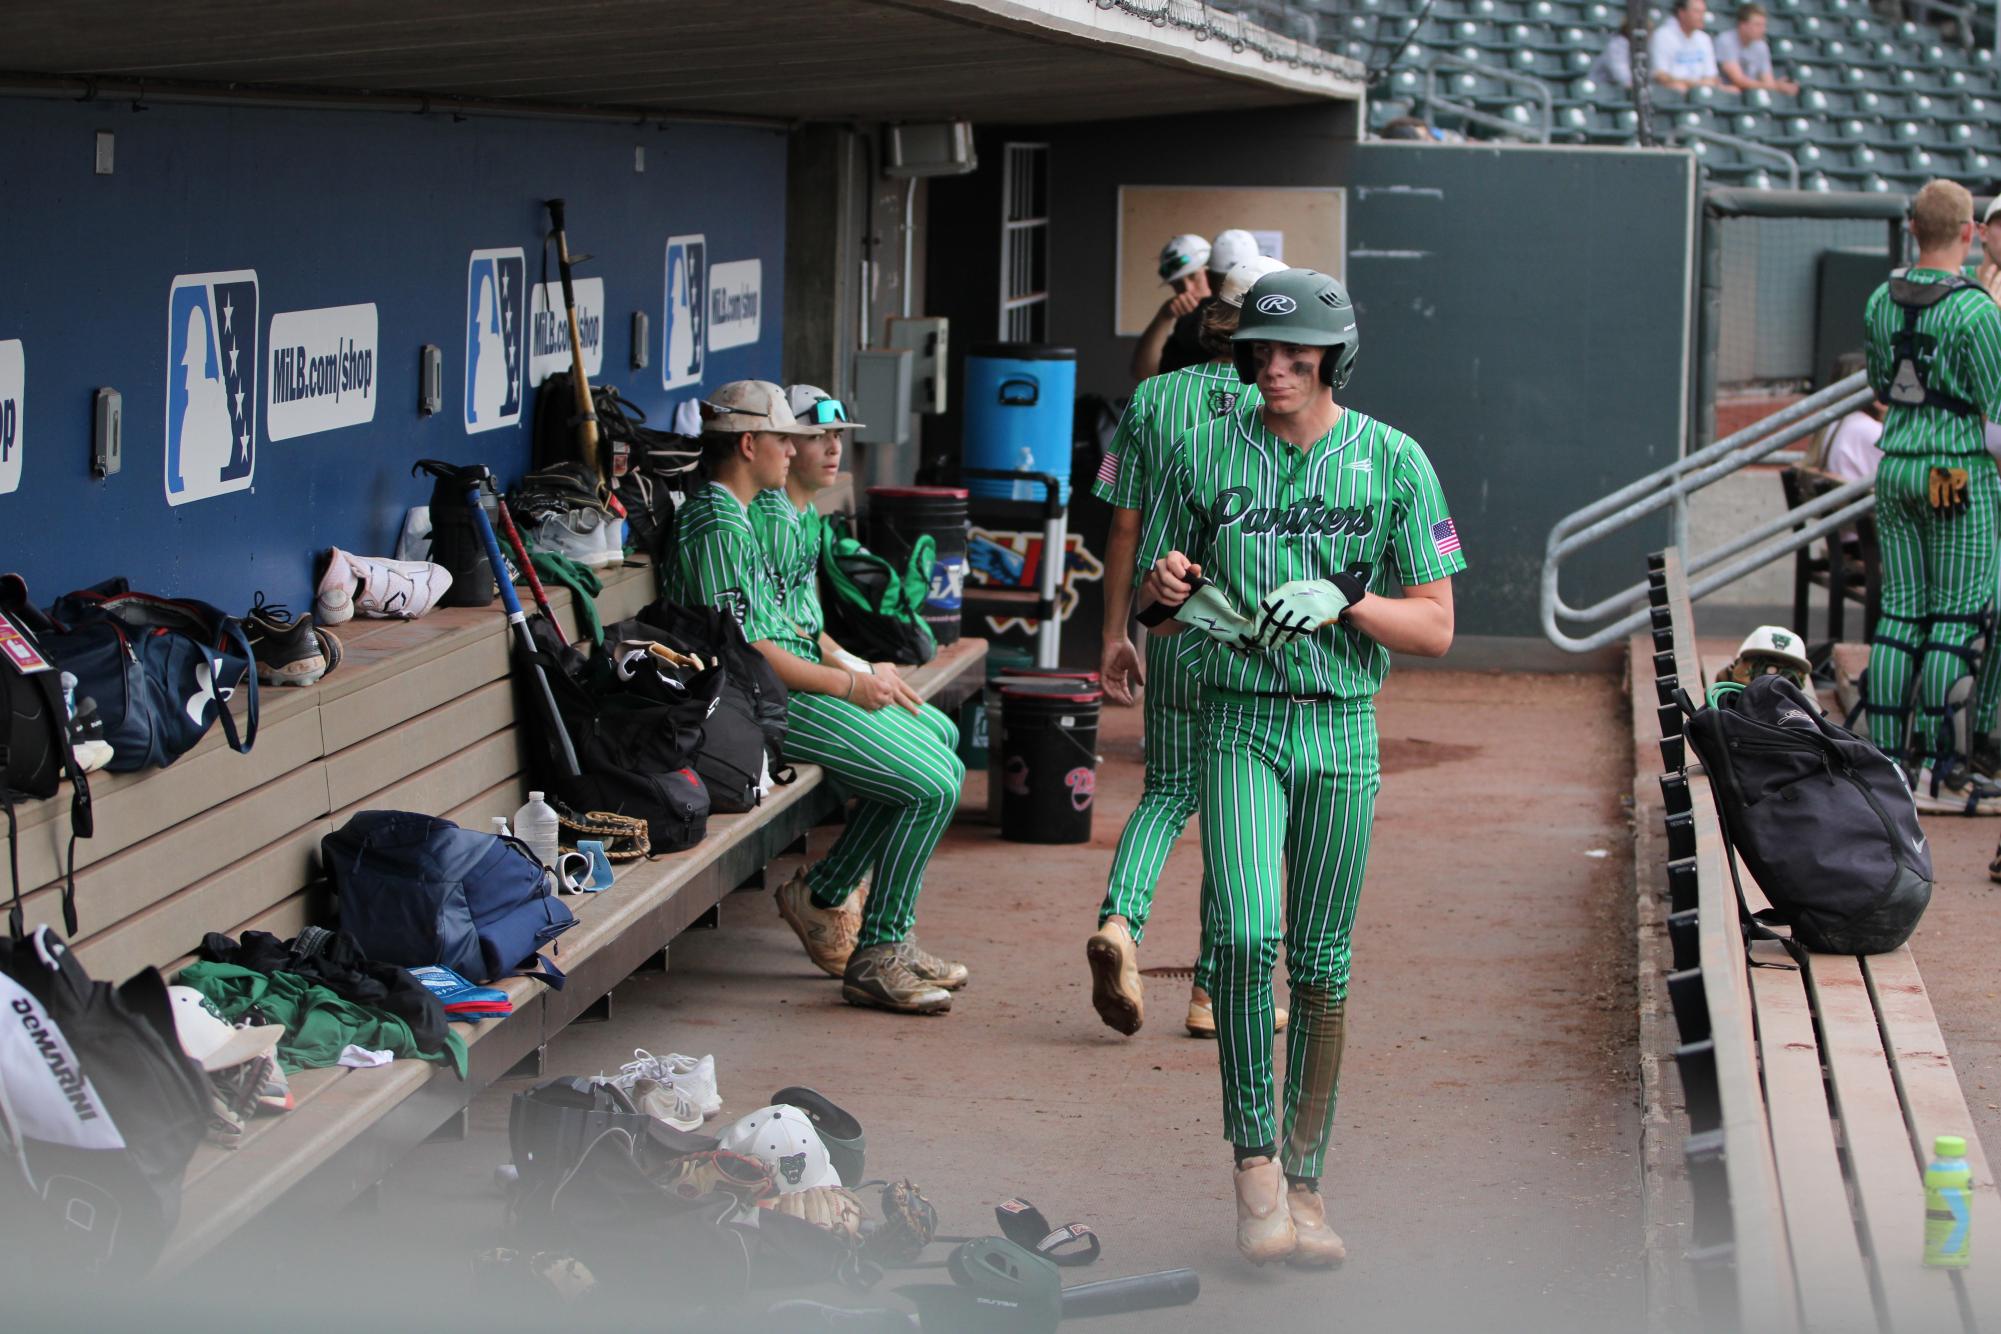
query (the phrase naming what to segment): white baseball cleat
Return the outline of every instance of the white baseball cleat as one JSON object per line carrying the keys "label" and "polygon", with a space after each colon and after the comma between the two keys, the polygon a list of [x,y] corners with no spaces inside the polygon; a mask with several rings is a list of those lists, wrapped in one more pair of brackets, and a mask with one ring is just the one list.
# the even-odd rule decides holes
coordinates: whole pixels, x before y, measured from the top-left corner
{"label": "white baseball cleat", "polygon": [[452,585],[451,574],[441,566],[427,561],[403,561],[355,556],[338,548],[330,548],[324,573],[318,583],[315,600],[315,616],[321,624],[340,624],[350,620],[357,611],[368,616],[415,620],[430,611]]}

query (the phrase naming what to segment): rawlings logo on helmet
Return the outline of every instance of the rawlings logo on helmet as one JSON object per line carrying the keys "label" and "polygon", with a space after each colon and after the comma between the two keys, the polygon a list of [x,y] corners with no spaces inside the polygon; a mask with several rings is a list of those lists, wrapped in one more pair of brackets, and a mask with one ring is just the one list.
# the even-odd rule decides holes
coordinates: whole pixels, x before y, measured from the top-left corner
{"label": "rawlings logo on helmet", "polygon": [[1254,306],[1259,313],[1271,315],[1287,315],[1295,312],[1298,308],[1297,302],[1291,297],[1282,293],[1271,293],[1259,299]]}

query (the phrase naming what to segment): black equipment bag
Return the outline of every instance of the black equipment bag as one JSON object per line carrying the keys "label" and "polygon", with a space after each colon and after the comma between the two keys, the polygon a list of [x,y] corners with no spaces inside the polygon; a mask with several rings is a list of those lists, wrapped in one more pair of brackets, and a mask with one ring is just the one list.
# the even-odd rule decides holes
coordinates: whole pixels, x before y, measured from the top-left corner
{"label": "black equipment bag", "polygon": [[607,628],[607,640],[655,640],[679,651],[723,663],[723,683],[715,707],[704,724],[703,746],[693,766],[708,789],[715,813],[742,813],[757,805],[761,777],[767,765],[774,783],[791,782],[791,772],[783,762],[782,743],[788,727],[786,711],[788,692],[762,654],[749,645],[733,617],[717,608],[687,608],[662,599],[647,606],[632,620]]}
{"label": "black equipment bag", "polygon": [[1902,769],[1875,747],[1829,720],[1806,694],[1783,676],[1763,676],[1699,709],[1682,693],[1688,735],[1709,777],[1721,821],[1734,848],[1773,906],[1757,920],[1790,925],[1794,940],[1818,953],[1873,954],[1894,950],[1908,939],[1932,897],[1933,873],[1928,846]]}
{"label": "black equipment bag", "polygon": [[68,873],[63,901],[65,929],[73,934],[78,930],[74,897],[74,859],[76,838],[92,836],[93,822],[89,784],[73,758],[68,711],[62,697],[59,668],[34,637],[36,628],[50,628],[46,619],[30,604],[25,583],[17,574],[0,575],[0,804],[6,815],[12,896],[9,918],[10,936],[18,941],[25,931],[15,811],[16,800],[55,797],[65,776],[72,784]]}

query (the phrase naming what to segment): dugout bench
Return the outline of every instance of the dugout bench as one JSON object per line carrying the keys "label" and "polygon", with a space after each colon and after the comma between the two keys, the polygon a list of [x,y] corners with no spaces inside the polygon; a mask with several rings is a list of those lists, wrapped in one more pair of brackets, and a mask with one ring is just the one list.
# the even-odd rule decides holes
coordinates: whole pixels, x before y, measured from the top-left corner
{"label": "dugout bench", "polygon": [[[1680,1044],[1673,1053],[1688,1115],[1683,1151],[1693,1211],[1687,1251],[1705,1328],[1753,1331],[1892,1331],[1896,1334],[1946,1334],[2001,1329],[2001,1255],[1979,1255],[1982,1221],[1990,1238],[2001,1223],[2001,1201],[1911,949],[1864,957],[1813,954],[1770,941],[1745,942],[1740,925],[1738,889],[1752,912],[1769,904],[1725,839],[1706,779],[1684,741],[1675,688],[1699,699],[1710,676],[1697,650],[1693,617],[1678,551],[1650,557],[1652,672],[1635,656],[1635,691],[1651,676],[1659,709],[1669,942],[1673,969],[1665,979]],[[1964,1135],[1974,1176],[1975,1256],[1965,1270],[1928,1269],[1922,1264],[1924,1224],[1923,1168],[1937,1134]]]}
{"label": "dugout bench", "polygon": [[[436,610],[418,622],[356,621],[340,628],[345,661],[316,687],[263,690],[260,732],[250,755],[231,752],[217,728],[169,769],[92,777],[97,836],[77,843],[78,956],[96,977],[116,981],[151,963],[170,974],[190,961],[204,931],[265,930],[286,938],[333,915],[314,889],[319,840],[364,808],[432,811],[476,830],[526,800],[505,619],[495,607]],[[566,898],[579,923],[556,942],[556,959],[569,975],[562,991],[518,976],[499,984],[516,1004],[508,1018],[453,1026],[468,1046],[468,1077],[462,1082],[451,1068],[407,1059],[373,1069],[318,1068],[293,1075],[294,1111],[255,1119],[237,1150],[202,1145],[185,1175],[182,1215],[155,1272],[183,1271],[255,1218],[281,1231],[290,1220],[322,1219],[368,1192],[408,1150],[454,1124],[477,1093],[507,1074],[539,1073],[542,1049],[569,1022],[608,1011],[611,989],[636,970],[663,963],[667,944],[836,811],[839,801],[818,766],[798,764],[797,777],[750,814],[711,816],[704,841],[683,852],[618,865],[611,890]],[[28,921],[60,925],[61,860],[69,829],[67,792],[20,809],[19,834]],[[922,696],[945,707],[981,685],[985,641],[961,640],[906,676]],[[634,614],[655,597],[651,566],[607,570],[597,604],[606,624]],[[567,590],[551,588],[552,609],[575,642],[583,638]]]}

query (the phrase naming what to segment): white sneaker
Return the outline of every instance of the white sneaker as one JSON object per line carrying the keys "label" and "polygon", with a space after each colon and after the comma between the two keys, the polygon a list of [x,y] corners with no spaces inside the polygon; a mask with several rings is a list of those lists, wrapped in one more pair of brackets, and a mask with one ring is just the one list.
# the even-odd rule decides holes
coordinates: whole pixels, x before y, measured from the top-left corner
{"label": "white sneaker", "polygon": [[644,1049],[634,1049],[634,1060],[622,1066],[620,1075],[608,1081],[629,1090],[637,1080],[647,1079],[679,1088],[693,1100],[704,1117],[716,1115],[722,1108],[713,1055],[696,1058],[678,1054],[656,1057]]}
{"label": "white sneaker", "polygon": [[532,529],[532,540],[537,547],[558,553],[589,568],[598,569],[623,562],[622,523],[603,508],[579,505],[565,510],[552,511],[542,516]]}
{"label": "white sneaker", "polygon": [[315,615],[322,624],[341,624],[352,618],[356,611],[375,617],[415,620],[430,611],[453,583],[450,573],[441,566],[425,561],[403,561],[355,556],[336,547],[329,550],[327,566],[316,591]]}
{"label": "white sneaker", "polygon": [[676,1085],[640,1077],[626,1089],[637,1108],[674,1129],[684,1132],[698,1131],[705,1120],[700,1107],[688,1092]]}

